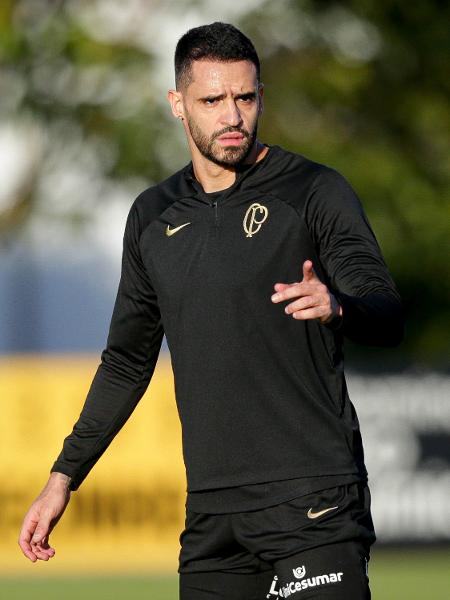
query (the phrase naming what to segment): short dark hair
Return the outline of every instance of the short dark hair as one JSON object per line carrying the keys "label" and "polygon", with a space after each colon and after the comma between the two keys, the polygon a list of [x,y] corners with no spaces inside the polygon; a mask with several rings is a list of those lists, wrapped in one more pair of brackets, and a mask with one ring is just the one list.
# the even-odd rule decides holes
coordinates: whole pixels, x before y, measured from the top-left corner
{"label": "short dark hair", "polygon": [[225,62],[247,60],[255,64],[258,82],[260,78],[260,62],[254,46],[250,39],[234,26],[230,24],[218,22],[201,26],[188,30],[178,41],[175,52],[175,81],[177,89],[188,86],[192,80],[192,62],[198,60],[215,60]]}

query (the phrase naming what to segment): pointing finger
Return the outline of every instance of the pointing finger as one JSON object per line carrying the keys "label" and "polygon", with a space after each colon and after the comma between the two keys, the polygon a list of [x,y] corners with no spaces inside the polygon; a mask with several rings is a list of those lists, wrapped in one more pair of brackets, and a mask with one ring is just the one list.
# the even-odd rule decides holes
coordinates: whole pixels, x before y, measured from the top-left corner
{"label": "pointing finger", "polygon": [[271,296],[272,302],[279,302],[293,298],[298,298],[306,296],[321,296],[321,302],[326,295],[327,291],[325,284],[315,282],[307,283],[302,282],[297,284],[288,286],[284,289],[281,289]]}
{"label": "pointing finger", "polygon": [[291,283],[275,283],[274,285],[274,289],[278,292],[280,292],[294,285],[296,285],[300,282],[293,282]]}

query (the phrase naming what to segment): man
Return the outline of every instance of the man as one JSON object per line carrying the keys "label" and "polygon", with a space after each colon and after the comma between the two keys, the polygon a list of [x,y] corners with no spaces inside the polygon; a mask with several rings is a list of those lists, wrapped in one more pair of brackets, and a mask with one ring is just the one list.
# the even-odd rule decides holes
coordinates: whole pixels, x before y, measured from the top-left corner
{"label": "man", "polygon": [[366,567],[374,535],[361,441],[356,414],[347,394],[343,371],[342,336],[365,344],[395,346],[402,339],[401,303],[357,197],[338,172],[257,139],[257,126],[264,104],[258,56],[250,40],[230,24],[215,23],[188,31],[178,42],[175,56],[176,88],[167,94],[174,116],[182,120],[193,162],[162,183],[142,192],[131,208],[125,229],[122,274],[106,347],[81,414],[52,469],[51,478],[25,518],[19,542],[25,555],[32,561],[49,559],[54,553],[47,537],[67,505],[71,490],[76,490],[133,410],[150,382],[165,331],[172,359],[188,484],[186,527],[180,538],[180,593],[182,600],[221,598],[225,600],[280,597],[359,599],[370,597]]}

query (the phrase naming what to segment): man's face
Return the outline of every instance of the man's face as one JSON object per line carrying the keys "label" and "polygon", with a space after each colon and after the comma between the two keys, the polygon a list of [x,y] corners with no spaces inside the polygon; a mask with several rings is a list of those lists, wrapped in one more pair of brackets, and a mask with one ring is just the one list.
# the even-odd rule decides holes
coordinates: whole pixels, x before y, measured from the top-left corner
{"label": "man's face", "polygon": [[192,63],[192,81],[183,92],[183,108],[189,143],[192,150],[194,146],[205,158],[221,166],[234,166],[244,161],[252,149],[256,139],[258,119],[262,108],[262,86],[258,85],[255,66],[249,61],[223,62],[203,60]]}

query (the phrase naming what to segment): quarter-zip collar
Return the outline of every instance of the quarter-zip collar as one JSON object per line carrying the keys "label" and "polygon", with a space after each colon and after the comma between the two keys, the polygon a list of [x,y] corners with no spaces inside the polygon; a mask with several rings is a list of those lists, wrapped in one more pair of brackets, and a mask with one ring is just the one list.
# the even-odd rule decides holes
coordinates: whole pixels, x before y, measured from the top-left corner
{"label": "quarter-zip collar", "polygon": [[[236,178],[232,185],[222,190],[218,200],[222,203],[235,192],[242,187],[245,181],[251,175],[256,174],[256,178],[258,172],[269,167],[277,159],[278,151],[278,146],[274,146],[267,144],[263,144],[269,148],[265,156],[259,161],[249,164],[244,164],[236,166]],[[199,181],[195,177],[192,161],[184,168],[183,173],[185,180],[192,189],[192,196],[209,204],[211,203],[211,196],[205,192]]]}

